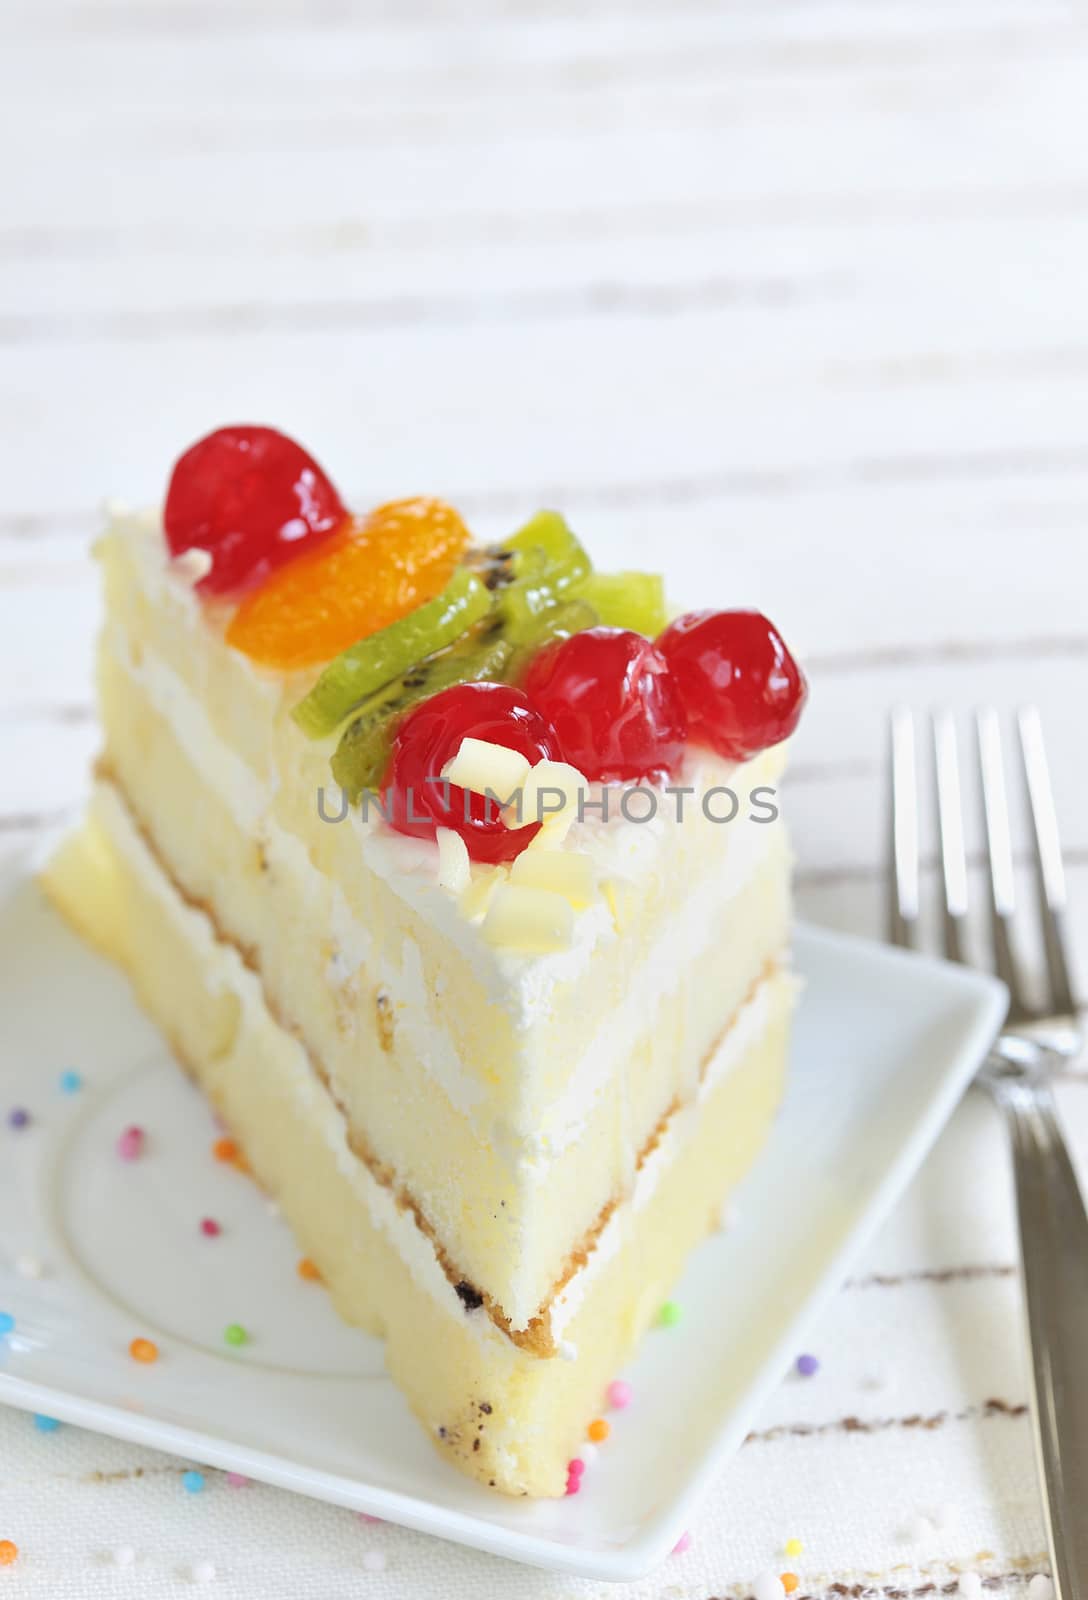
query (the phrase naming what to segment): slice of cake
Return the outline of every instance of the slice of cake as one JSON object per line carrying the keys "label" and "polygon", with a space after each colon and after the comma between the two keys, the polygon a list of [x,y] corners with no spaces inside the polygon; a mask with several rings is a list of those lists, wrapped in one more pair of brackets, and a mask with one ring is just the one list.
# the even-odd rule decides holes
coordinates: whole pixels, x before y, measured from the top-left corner
{"label": "slice of cake", "polygon": [[104,743],[87,821],[48,867],[45,884],[68,918],[128,970],[140,998],[236,1139],[255,1178],[275,1199],[345,1318],[384,1338],[388,1368],[442,1454],[469,1474],[508,1494],[557,1495],[577,1490],[580,1449],[614,1379],[763,1142],[782,1092],[793,985],[787,970],[789,852],[775,797],[785,741],[800,716],[805,683],[774,628],[756,612],[698,612],[666,624],[660,580],[646,574],[597,574],[562,517],[541,512],[500,546],[474,546],[457,512],[437,499],[403,500],[355,517],[311,457],[273,429],[226,428],[197,443],[175,466],[163,516],[117,514],[99,546],[107,601],[97,669]]}

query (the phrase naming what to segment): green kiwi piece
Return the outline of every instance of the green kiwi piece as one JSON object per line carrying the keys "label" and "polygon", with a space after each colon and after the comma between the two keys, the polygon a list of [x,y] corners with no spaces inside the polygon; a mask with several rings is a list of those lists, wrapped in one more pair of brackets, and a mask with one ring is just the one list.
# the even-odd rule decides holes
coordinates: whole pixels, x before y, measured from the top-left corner
{"label": "green kiwi piece", "polygon": [[388,761],[396,728],[403,715],[418,703],[455,684],[480,681],[502,681],[515,647],[497,628],[495,618],[488,618],[453,646],[415,662],[410,669],[363,701],[341,736],[331,763],[333,777],[353,805],[365,790],[378,788]]}
{"label": "green kiwi piece", "polygon": [[517,646],[507,669],[508,682],[521,683],[534,656],[547,644],[557,639],[563,639],[597,625],[600,619],[595,609],[580,597],[574,597],[555,606],[535,619],[535,627],[517,640]]}
{"label": "green kiwi piece", "polygon": [[320,738],[334,731],[359,704],[423,659],[445,648],[488,615],[493,600],[484,580],[460,565],[438,597],[421,605],[397,621],[357,642],[328,664],[307,696],[291,710],[295,722],[310,738]]}
{"label": "green kiwi piece", "polygon": [[[399,720],[413,706],[455,683],[482,681],[512,681],[544,643],[594,625],[597,612],[584,601],[564,598],[568,590],[591,575],[591,561],[563,518],[547,511],[538,513],[504,543],[468,552],[450,587],[460,574],[478,606],[480,592],[488,604],[445,648],[436,648],[432,624],[423,638],[417,628],[415,653],[357,693],[362,671],[341,672],[323,704],[311,707],[325,679],[348,657],[382,637],[376,633],[333,663],[294,713],[304,730],[316,736],[331,731],[351,714],[332,759],[333,776],[352,802],[381,782]],[[423,617],[424,606],[384,633]],[[346,703],[345,679],[351,682],[352,699]]]}
{"label": "green kiwi piece", "polygon": [[529,578],[535,575],[526,566],[532,559],[530,551],[543,550],[546,566],[541,580],[557,595],[588,577],[592,570],[592,564],[586,552],[564,518],[557,512],[542,509],[503,543],[503,548],[512,552],[516,579]]}
{"label": "green kiwi piece", "polygon": [[463,558],[463,564],[480,577],[490,591],[497,592],[518,581],[529,579],[543,579],[549,564],[544,548],[538,546],[517,550],[501,543],[485,546],[469,547]]}
{"label": "green kiwi piece", "polygon": [[533,638],[539,618],[552,610],[572,587],[589,576],[592,570],[588,555],[559,513],[541,511],[501,545],[491,546],[479,554],[481,574],[495,595],[495,608],[509,636],[521,643]]}
{"label": "green kiwi piece", "polygon": [[654,639],[663,631],[667,623],[663,578],[658,574],[635,571],[616,573],[592,573],[572,590],[574,598],[585,601],[597,611],[601,624],[630,630]]}

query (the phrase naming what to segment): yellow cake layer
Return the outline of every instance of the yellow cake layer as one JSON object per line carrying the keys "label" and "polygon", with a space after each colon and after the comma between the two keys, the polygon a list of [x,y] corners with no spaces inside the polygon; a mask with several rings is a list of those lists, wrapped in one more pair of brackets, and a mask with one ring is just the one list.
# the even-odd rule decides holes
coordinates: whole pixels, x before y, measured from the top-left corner
{"label": "yellow cake layer", "polygon": [[695,1102],[663,1124],[654,1150],[641,1165],[632,1198],[618,1209],[560,1300],[562,1356],[540,1359],[501,1334],[483,1310],[465,1310],[424,1231],[349,1148],[346,1124],[300,1043],[272,1019],[258,979],[202,912],[184,903],[147,848],[115,792],[101,788],[84,831],[70,839],[45,874],[46,888],[80,930],[129,971],[141,1001],[242,1142],[256,1177],[275,1196],[304,1251],[315,1260],[344,1318],[384,1337],[388,1369],[439,1449],[480,1480],[510,1494],[558,1495],[606,1384],[617,1373],[666,1297],[688,1251],[704,1236],[763,1141],[782,1092],[792,981],[778,974],[760,983],[705,1068]]}
{"label": "yellow cake layer", "polygon": [[[655,840],[628,828],[632,859],[615,861],[617,929],[609,907],[597,907],[589,959],[509,960],[495,954],[442,903],[433,862],[411,845],[401,872],[390,844],[352,822],[329,824],[317,814],[317,788],[328,781],[328,748],[304,740],[285,713],[301,689],[256,673],[203,619],[190,592],[164,577],[151,533],[132,523],[105,541],[109,617],[98,668],[106,741],[104,761],[168,875],[190,901],[201,902],[258,973],[273,1014],[303,1040],[347,1116],[355,1146],[410,1194],[448,1259],[505,1323],[548,1345],[547,1307],[576,1255],[612,1205],[630,1190],[633,1162],[671,1105],[690,1100],[700,1070],[744,998],[784,945],[788,921],[788,851],[781,823],[713,825],[696,813]],[[782,757],[773,751],[731,781],[742,792],[775,779]]]}

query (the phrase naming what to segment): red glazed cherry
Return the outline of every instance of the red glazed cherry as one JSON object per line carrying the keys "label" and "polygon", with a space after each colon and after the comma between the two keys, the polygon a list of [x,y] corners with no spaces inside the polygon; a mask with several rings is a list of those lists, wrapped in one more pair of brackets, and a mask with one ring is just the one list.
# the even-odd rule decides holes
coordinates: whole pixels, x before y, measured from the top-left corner
{"label": "red glazed cherry", "polygon": [[273,570],[334,531],[347,514],[335,488],[316,462],[295,441],[269,427],[243,425],[220,428],[195,443],[177,461],[168,487],[164,516],[167,545],[175,557],[194,547],[209,552],[213,566],[197,587],[206,593],[225,594],[252,588]]}
{"label": "red glazed cherry", "polygon": [[525,693],[554,727],[564,758],[592,781],[615,782],[659,779],[672,773],[682,754],[686,731],[685,713],[664,658],[652,642],[632,631],[597,626],[546,646],[530,664]]}
{"label": "red glazed cherry", "polygon": [[558,759],[558,745],[552,730],[521,690],[501,684],[479,682],[454,686],[431,697],[407,715],[398,730],[384,784],[386,807],[392,827],[403,833],[432,839],[439,825],[460,833],[474,861],[493,863],[507,861],[519,854],[539,831],[540,823],[509,830],[502,820],[499,806],[484,796],[470,793],[440,777],[444,766],[457,753],[464,738],[470,736],[517,751],[533,764],[542,759]]}
{"label": "red glazed cherry", "polygon": [[757,611],[701,611],[681,616],[657,639],[658,647],[668,662],[685,707],[692,739],[706,744],[728,759],[745,760],[786,738],[796,728],[807,694],[807,683],[774,625]]}

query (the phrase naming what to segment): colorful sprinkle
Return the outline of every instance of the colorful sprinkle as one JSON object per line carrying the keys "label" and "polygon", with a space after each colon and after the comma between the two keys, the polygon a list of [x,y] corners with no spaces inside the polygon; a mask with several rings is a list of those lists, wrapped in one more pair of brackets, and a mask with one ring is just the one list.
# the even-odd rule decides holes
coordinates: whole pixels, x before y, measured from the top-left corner
{"label": "colorful sprinkle", "polygon": [[14,1316],[7,1312],[0,1312],[0,1336],[7,1335],[14,1331],[16,1325]]}
{"label": "colorful sprinkle", "polygon": [[799,1586],[800,1581],[798,1575],[792,1572],[785,1572],[780,1575],[780,1580],[783,1588],[786,1594],[792,1594]]}
{"label": "colorful sprinkle", "polygon": [[247,1343],[249,1336],[245,1328],[238,1324],[230,1324],[225,1328],[223,1336],[226,1343],[231,1346],[238,1347]]}
{"label": "colorful sprinkle", "polygon": [[212,1153],[216,1160],[226,1163],[234,1163],[238,1161],[240,1154],[240,1148],[234,1140],[228,1137],[223,1137],[216,1140],[212,1146]]}
{"label": "colorful sprinkle", "polygon": [[222,1231],[221,1225],[215,1220],[211,1218],[205,1218],[201,1220],[200,1227],[201,1233],[205,1236],[211,1238],[218,1237]]}
{"label": "colorful sprinkle", "polygon": [[187,1493],[194,1494],[201,1492],[205,1486],[205,1479],[203,1473],[190,1469],[183,1473],[181,1479],[182,1487]]}
{"label": "colorful sprinkle", "polygon": [[11,1566],[17,1558],[19,1553],[17,1545],[13,1541],[3,1538],[0,1542],[0,1566]]}
{"label": "colorful sprinkle", "polygon": [[129,1352],[132,1358],[138,1362],[145,1364],[155,1363],[160,1355],[157,1345],[147,1338],[138,1337],[130,1341]]}
{"label": "colorful sprinkle", "polygon": [[685,1531],[674,1546],[671,1552],[673,1556],[678,1556],[683,1554],[690,1548],[692,1541],[692,1537],[690,1531]]}
{"label": "colorful sprinkle", "polygon": [[593,1465],[597,1458],[599,1453],[597,1445],[587,1441],[580,1447],[581,1455],[584,1465],[587,1468]]}
{"label": "colorful sprinkle", "polygon": [[67,1070],[60,1075],[59,1086],[62,1093],[69,1095],[79,1092],[83,1085],[83,1080],[80,1074],[73,1070]]}
{"label": "colorful sprinkle", "polygon": [[302,1257],[297,1264],[297,1273],[300,1278],[307,1281],[316,1282],[321,1280],[321,1273],[315,1263],[307,1257]]}
{"label": "colorful sprinkle", "polygon": [[626,1380],[618,1379],[610,1383],[606,1392],[608,1405],[613,1409],[622,1410],[629,1405],[633,1396],[633,1391],[631,1386]]}
{"label": "colorful sprinkle", "polygon": [[606,1419],[596,1418],[588,1425],[587,1436],[592,1442],[601,1443],[609,1437],[610,1431],[610,1425]]}
{"label": "colorful sprinkle", "polygon": [[658,1316],[659,1325],[663,1327],[674,1327],[680,1322],[682,1314],[680,1306],[676,1301],[668,1300],[662,1306]]}
{"label": "colorful sprinkle", "polygon": [[215,1565],[209,1561],[194,1563],[190,1570],[190,1579],[195,1584],[201,1584],[214,1581],[217,1575]]}
{"label": "colorful sprinkle", "polygon": [[802,1377],[811,1377],[819,1370],[820,1362],[813,1354],[803,1353],[796,1360],[796,1370]]}
{"label": "colorful sprinkle", "polygon": [[109,1559],[112,1565],[118,1568],[127,1568],[133,1565],[136,1559],[136,1552],[132,1546],[121,1546],[110,1552]]}
{"label": "colorful sprinkle", "polygon": [[41,1414],[35,1414],[33,1419],[36,1429],[41,1432],[48,1433],[57,1431],[61,1426],[60,1420]]}
{"label": "colorful sprinkle", "polygon": [[385,1571],[387,1564],[387,1559],[383,1552],[374,1550],[365,1552],[362,1557],[362,1565],[365,1570],[372,1572]]}
{"label": "colorful sprinkle", "polygon": [[116,1148],[116,1153],[121,1160],[129,1162],[137,1160],[143,1153],[145,1142],[145,1134],[143,1129],[135,1125],[131,1125],[122,1132],[117,1141]]}
{"label": "colorful sprinkle", "polygon": [[226,1475],[226,1481],[229,1487],[237,1489],[246,1487],[250,1485],[251,1481],[248,1477],[236,1472],[228,1472]]}
{"label": "colorful sprinkle", "polygon": [[568,1477],[572,1477],[580,1479],[584,1473],[586,1464],[584,1460],[580,1458],[573,1458],[568,1463]]}
{"label": "colorful sprinkle", "polygon": [[24,1108],[19,1107],[11,1110],[8,1116],[8,1122],[10,1127],[17,1130],[23,1129],[28,1126],[31,1120],[29,1112]]}
{"label": "colorful sprinkle", "polygon": [[580,1491],[582,1481],[579,1477],[568,1475],[565,1490],[567,1496],[577,1495]]}
{"label": "colorful sprinkle", "polygon": [[14,1264],[17,1274],[26,1279],[36,1280],[42,1278],[44,1274],[44,1267],[42,1262],[36,1257],[29,1255],[22,1255],[17,1257]]}
{"label": "colorful sprinkle", "polygon": [[786,1541],[784,1547],[784,1553],[788,1556],[795,1557],[801,1554],[803,1550],[803,1545],[800,1539],[793,1537]]}

